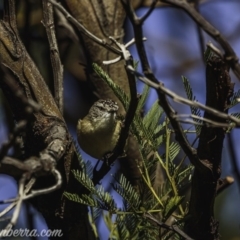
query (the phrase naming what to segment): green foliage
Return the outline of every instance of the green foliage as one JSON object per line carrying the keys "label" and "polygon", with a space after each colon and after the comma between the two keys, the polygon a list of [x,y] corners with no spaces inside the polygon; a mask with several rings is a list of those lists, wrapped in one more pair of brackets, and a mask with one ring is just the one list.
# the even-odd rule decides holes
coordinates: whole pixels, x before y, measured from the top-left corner
{"label": "green foliage", "polygon": [[73,173],[75,178],[84,186],[91,192],[94,192],[95,191],[95,187],[92,181],[88,175],[87,176],[86,171],[72,170],[72,174]]}
{"label": "green foliage", "polygon": [[140,96],[140,97],[137,108],[136,113],[140,115],[141,112],[145,105],[150,89],[151,88],[147,85],[145,85],[142,93]]}
{"label": "green foliage", "polygon": [[214,53],[208,45],[207,48],[204,53],[204,60],[206,64],[208,60],[211,59],[214,54]]}
{"label": "green foliage", "polygon": [[110,231],[109,239],[116,239],[121,240],[119,239],[134,240],[142,239],[149,240],[153,240],[157,238],[158,234],[158,230],[157,228],[152,226],[150,222],[146,221],[144,218],[137,215],[128,215],[130,214],[122,215],[117,215],[115,222],[112,221],[110,214],[105,214],[104,217],[105,222]]}
{"label": "green foliage", "polygon": [[92,64],[94,70],[107,84],[113,91],[118,98],[122,103],[125,109],[127,109],[129,105],[129,101],[128,97],[125,92],[124,92],[122,88],[121,88],[116,84],[112,81],[112,80],[108,75],[108,74],[101,69],[101,67],[94,63],[93,62],[93,66]]}
{"label": "green foliage", "polygon": [[119,177],[114,177],[116,181],[116,184],[113,184],[113,188],[118,194],[122,196],[124,200],[128,202],[129,208],[133,209],[133,211],[138,210],[141,205],[141,200],[139,195],[129,182],[124,175],[121,174]]}
{"label": "green foliage", "polygon": [[[230,122],[230,125],[226,131],[226,133],[232,132],[231,131],[234,127],[235,129],[236,124],[232,122]],[[240,119],[240,113],[231,113],[230,115],[239,119]]]}
{"label": "green foliage", "polygon": [[180,151],[180,145],[178,143],[174,142],[173,141],[169,147],[169,157],[170,161],[173,161]]}
{"label": "green foliage", "polygon": [[162,107],[161,109],[157,100],[151,108],[144,117],[143,119],[143,123],[147,131],[151,132],[151,136],[152,135],[155,133],[155,129],[159,126],[159,121],[163,113]]}
{"label": "green foliage", "polygon": [[[182,79],[187,97],[188,99],[192,101],[196,101],[196,97],[193,94],[192,89],[190,85],[189,80],[185,77],[183,75]],[[238,90],[238,91],[234,93],[232,97],[230,98],[230,102],[226,109],[226,110],[231,108],[238,104],[239,103],[240,95],[240,90]],[[193,118],[193,121],[196,122],[195,128],[197,136],[199,136],[201,129],[202,120],[197,118]],[[192,114],[200,118],[201,118],[201,114],[200,109],[190,106],[191,111],[191,115]],[[208,48],[205,53],[205,60],[209,59],[214,53]],[[230,125],[226,131],[226,133],[229,133],[235,126],[235,124],[230,122]],[[230,115],[240,119],[240,113],[231,113]]]}
{"label": "green foliage", "polygon": [[116,204],[114,200],[111,195],[107,192],[105,192],[104,188],[100,185],[99,187],[95,187],[91,179],[86,174],[84,171],[74,170],[72,170],[72,174],[73,173],[75,178],[89,191],[89,195],[84,194],[80,196],[71,193],[65,192],[64,195],[71,200],[79,203],[88,205],[93,207],[97,207],[112,212],[116,212],[117,210]]}
{"label": "green foliage", "polygon": [[[145,85],[139,100],[137,110],[130,128],[131,132],[137,139],[143,160],[139,167],[142,178],[142,185],[139,190],[133,187],[123,174],[118,174],[114,175],[112,184],[113,190],[119,194],[123,200],[123,208],[118,208],[114,198],[100,186],[95,187],[91,179],[92,175],[92,166],[89,161],[85,163],[79,155],[81,170],[73,170],[74,177],[87,189],[89,193],[79,196],[73,193],[64,193],[67,198],[73,201],[90,206],[90,210],[89,217],[95,236],[98,237],[97,229],[95,223],[96,219],[100,216],[102,210],[107,211],[103,216],[105,223],[109,230],[109,239],[157,239],[159,236],[159,228],[144,217],[144,213],[150,213],[156,218],[163,222],[167,221],[171,215],[176,219],[174,224],[178,224],[178,220],[183,219],[185,212],[183,204],[184,196],[179,195],[179,190],[189,183],[189,177],[193,168],[192,166],[183,167],[184,158],[179,162],[180,147],[179,144],[173,141],[172,136],[174,132],[169,125],[169,121],[164,115],[164,113],[157,100],[148,111],[144,111],[145,106],[149,93],[149,87]],[[108,85],[111,88],[127,110],[129,105],[129,98],[110,78],[98,65],[94,64],[93,68],[96,72]],[[188,90],[187,93],[189,98],[193,99],[191,89],[187,79],[184,78],[185,85]],[[162,239],[168,239],[168,231],[162,232]],[[199,114],[198,110],[193,108],[194,114]],[[160,150],[163,154],[158,154]],[[163,181],[163,176],[167,177]]]}
{"label": "green foliage", "polygon": [[99,218],[102,213],[102,210],[99,208],[93,207],[89,207],[90,210],[88,215],[89,221],[93,230],[94,235],[97,240],[98,236],[98,232],[96,224],[96,220]]}
{"label": "green foliage", "polygon": [[[192,101],[196,101],[196,97],[193,94],[192,89],[190,85],[189,81],[186,77],[182,76],[182,80],[184,85],[185,91],[188,99]],[[201,117],[201,113],[199,109],[195,107],[190,106],[191,112],[192,114],[197,116],[200,117]],[[198,137],[201,131],[201,126],[199,125],[195,125],[196,133]],[[203,122],[199,119],[192,118],[194,119],[192,120],[196,122],[196,124],[200,124]]]}
{"label": "green foliage", "polygon": [[238,91],[234,93],[230,100],[230,104],[229,104],[228,108],[232,108],[233,107],[239,103],[240,95],[240,88]]}
{"label": "green foliage", "polygon": [[175,196],[171,198],[170,198],[167,203],[164,209],[163,214],[163,219],[168,219],[181,203],[183,199],[183,197],[179,196]]}

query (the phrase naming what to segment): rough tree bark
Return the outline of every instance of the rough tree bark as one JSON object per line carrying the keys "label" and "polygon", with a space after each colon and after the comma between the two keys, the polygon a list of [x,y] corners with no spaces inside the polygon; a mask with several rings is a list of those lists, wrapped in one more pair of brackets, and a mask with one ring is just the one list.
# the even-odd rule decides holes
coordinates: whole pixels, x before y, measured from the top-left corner
{"label": "rough tree bark", "polygon": [[[79,169],[79,165],[76,154],[75,148],[72,141],[63,118],[54,101],[54,100],[37,68],[28,54],[19,37],[16,23],[14,1],[12,0],[6,0],[4,3],[4,18],[0,23],[0,54],[1,66],[8,70],[8,74],[2,74],[0,85],[9,103],[16,121],[19,121],[26,118],[25,112],[22,110],[26,107],[17,99],[16,94],[10,86],[9,77],[14,81],[15,89],[22,91],[27,99],[37,101],[42,107],[41,111],[37,113],[33,113],[33,118],[31,122],[31,126],[27,130],[25,138],[25,151],[26,159],[33,157],[38,157],[40,162],[43,166],[43,176],[37,178],[36,188],[51,186],[54,182],[50,172],[56,165],[62,176],[63,182],[61,188],[51,194],[39,196],[34,199],[34,204],[43,215],[48,225],[49,229],[62,229],[64,235],[61,239],[93,239],[93,235],[89,224],[87,207],[70,201],[62,197],[63,191],[76,192],[81,193],[82,189],[70,173],[70,169]],[[1,170],[8,169],[3,167]]]}
{"label": "rough tree bark", "polygon": [[[203,126],[199,138],[199,143],[197,151],[200,160],[198,164],[195,165],[195,169],[192,180],[192,186],[189,210],[189,218],[186,222],[185,227],[186,232],[192,237],[197,240],[207,239],[208,240],[218,240],[219,238],[218,228],[219,224],[214,218],[214,203],[217,191],[218,182],[221,174],[221,158],[223,146],[223,142],[225,134],[225,130],[221,128]],[[229,67],[223,60],[218,57],[213,57],[207,62],[206,77],[206,87],[207,91],[206,100],[206,105],[223,112],[227,112],[227,108],[229,104],[229,100],[233,93],[233,83],[231,83],[229,72]],[[205,118],[220,122],[224,122],[222,119],[215,115],[205,112],[204,116]]]}

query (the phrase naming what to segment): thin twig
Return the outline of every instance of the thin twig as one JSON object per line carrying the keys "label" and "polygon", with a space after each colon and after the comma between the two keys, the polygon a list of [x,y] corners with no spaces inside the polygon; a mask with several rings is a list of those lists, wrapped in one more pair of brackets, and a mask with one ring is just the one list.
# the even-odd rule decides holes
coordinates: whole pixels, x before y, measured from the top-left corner
{"label": "thin twig", "polygon": [[[149,63],[144,44],[142,40],[143,36],[143,32],[142,27],[143,21],[139,18],[138,18],[133,10],[129,1],[121,0],[127,14],[132,24],[134,32],[134,36],[138,53],[142,67],[144,75],[149,79],[151,83],[158,85],[158,81],[153,73]],[[186,137],[180,124],[173,116],[176,113],[170,104],[167,99],[165,93],[161,92],[162,91],[157,91],[159,99],[159,103],[160,103],[170,121],[173,128],[175,132],[176,139],[192,163],[197,162],[196,149],[192,148]],[[135,69],[128,69],[134,73]]]}
{"label": "thin twig", "polygon": [[[57,8],[55,8],[54,11],[56,13],[57,17],[57,26],[64,29],[66,32],[67,37],[71,39],[71,40],[77,44],[79,44],[79,39],[76,33],[76,32],[72,26],[67,20],[62,12]],[[63,59],[65,59],[64,56]]]}
{"label": "thin twig", "polygon": [[25,120],[23,120],[16,124],[13,130],[12,134],[10,134],[9,139],[5,142],[3,143],[1,148],[0,151],[0,162],[8,152],[8,151],[16,142],[17,137],[19,137],[19,134],[24,131],[25,127],[26,129],[27,121]]}
{"label": "thin twig", "polygon": [[56,170],[55,169],[52,173],[54,176],[56,180],[56,184],[48,188],[36,190],[31,190],[35,182],[35,178],[31,179],[25,186],[25,184],[29,176],[28,172],[24,174],[23,175],[19,182],[19,187],[18,196],[15,198],[1,201],[2,204],[11,203],[11,204],[4,209],[0,214],[0,217],[4,216],[8,212],[15,207],[13,214],[10,221],[4,229],[0,231],[0,237],[4,237],[8,232],[10,230],[15,226],[19,217],[20,212],[23,201],[43,194],[47,194],[58,189],[61,185],[62,180],[61,179],[61,174]]}
{"label": "thin twig", "polygon": [[[229,123],[225,123],[214,121],[213,120],[198,116],[199,115],[189,114],[178,114],[174,116],[177,120],[178,121],[192,124],[197,125],[203,126],[204,125],[208,127],[218,127],[227,128],[231,126],[231,124]],[[202,121],[203,123],[198,122],[190,120],[192,119],[189,118],[191,118]],[[183,118],[185,119],[180,119]]]}
{"label": "thin twig", "polygon": [[[35,197],[39,195],[51,193],[52,192],[59,188],[61,185],[62,179],[61,175],[58,170],[55,170],[51,172],[55,178],[56,182],[54,185],[47,188],[35,190],[31,190],[34,184],[34,180],[33,182],[31,181],[32,179],[30,181],[25,187],[25,195],[21,198],[24,200],[26,200]],[[5,199],[7,200],[1,200],[0,203],[1,204],[13,203],[17,201],[18,201],[19,197],[14,197],[16,198]],[[28,175],[27,172],[25,175],[29,176]]]}
{"label": "thin twig", "polygon": [[162,228],[173,231],[173,232],[177,234],[181,237],[187,240],[194,240],[194,239],[190,237],[185,233],[176,225],[169,225],[165,223],[159,221],[150,214],[146,212],[145,217],[149,219],[155,223],[161,228]]}
{"label": "thin twig", "polygon": [[68,21],[72,23],[81,33],[85,35],[91,39],[95,42],[101,45],[106,48],[110,51],[117,54],[121,54],[121,51],[118,49],[112,46],[104,40],[101,39],[96,36],[89,31],[79,22],[72,16],[69,14],[65,8],[60,5],[62,4],[55,2],[57,1],[51,0],[47,0],[51,3],[63,13]]}
{"label": "thin twig", "polygon": [[140,24],[142,24],[150,15],[155,8],[158,1],[159,0],[152,0],[152,2],[148,10],[145,15],[140,18]]}
{"label": "thin twig", "polygon": [[[110,65],[118,62],[124,58],[122,56],[118,56],[117,58],[111,60],[105,61],[103,61],[103,64],[106,65]],[[135,43],[135,39],[133,37],[133,39],[129,41],[129,42],[125,44],[125,47],[126,49]],[[147,39],[145,37],[141,40],[146,41]]]}
{"label": "thin twig", "polygon": [[8,232],[10,230],[16,225],[20,212],[23,201],[24,189],[24,185],[26,180],[26,176],[25,173],[21,179],[20,178],[19,184],[19,188],[17,200],[15,209],[14,210],[10,221],[7,225],[0,233],[0,237],[4,237]]}
{"label": "thin twig", "polygon": [[36,190],[31,190],[29,194],[24,197],[24,200],[28,199],[41,195],[50,193],[58,189],[59,188],[60,188],[62,182],[62,178],[60,172],[56,169],[52,171],[52,175],[53,175],[56,181],[56,183],[54,185],[47,188]]}
{"label": "thin twig", "polygon": [[165,87],[160,83],[156,83],[152,81],[148,78],[144,76],[140,73],[136,71],[135,70],[134,68],[128,69],[132,71],[132,72],[138,79],[152,87],[158,91],[160,91],[164,93],[170,97],[176,102],[188,105],[194,107],[199,108],[208,112],[220,118],[233,121],[237,126],[240,126],[240,120],[232,115],[227,114],[219,111],[213,108],[203,105],[205,104],[198,103],[200,102],[190,100],[183,97],[182,97],[169,89]]}
{"label": "thin twig", "polygon": [[10,148],[16,144],[19,134],[25,130],[28,124],[32,121],[31,116],[32,118],[33,113],[40,112],[41,108],[39,104],[32,100],[25,97],[23,91],[19,90],[18,88],[13,80],[11,75],[7,67],[5,67],[3,63],[0,67],[0,72],[3,75],[1,81],[6,82],[18,101],[22,103],[23,107],[23,112],[25,112],[26,119],[22,120],[19,121],[15,126],[12,133],[10,135],[8,140],[2,144],[2,146],[0,150],[0,161],[2,160],[7,153]]}
{"label": "thin twig", "polygon": [[61,113],[63,113],[63,69],[60,58],[59,53],[56,36],[55,31],[53,12],[52,4],[47,0],[43,0],[42,2],[43,6],[43,25],[45,26],[48,39],[50,48],[50,55],[52,66],[54,85],[54,98],[57,105]]}
{"label": "thin twig", "polygon": [[[14,208],[16,205],[16,201],[13,202],[0,212],[0,218],[1,218]],[[3,204],[8,203],[8,201],[7,203],[5,199],[3,202],[2,200],[0,204]]]}
{"label": "thin twig", "polygon": [[197,12],[197,10],[186,1],[172,0],[159,0],[159,1],[173,5],[181,8],[186,11],[193,20],[207,33],[211,36],[221,45],[225,52],[224,60],[228,62],[230,65],[233,71],[239,80],[240,80],[240,65],[238,61],[239,60],[235,52],[231,46],[227,41],[220,33],[217,29],[212,26],[202,15]]}
{"label": "thin twig", "polygon": [[190,124],[197,126],[204,126],[213,128],[217,128],[222,127],[220,128],[229,127],[232,125],[228,124],[223,124],[209,120],[206,119],[203,121],[207,123],[200,123],[193,120],[189,118],[182,119],[180,118],[176,118],[177,121],[181,123]]}
{"label": "thin twig", "polygon": [[213,43],[209,42],[208,44],[207,42],[207,47],[208,47],[218,56],[223,59],[224,58],[222,53],[220,49],[216,47]]}

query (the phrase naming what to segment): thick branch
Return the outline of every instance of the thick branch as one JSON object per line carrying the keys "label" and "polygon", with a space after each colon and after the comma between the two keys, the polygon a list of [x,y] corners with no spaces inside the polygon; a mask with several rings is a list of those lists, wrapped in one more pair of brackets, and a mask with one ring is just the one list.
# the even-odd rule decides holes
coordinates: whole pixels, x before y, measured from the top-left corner
{"label": "thick branch", "polygon": [[[203,126],[199,137],[198,154],[202,166],[196,166],[195,169],[192,181],[192,189],[189,208],[189,218],[186,222],[185,227],[186,232],[192,237],[197,240],[204,239],[215,240],[219,239],[218,228],[218,223],[214,218],[214,214],[213,210],[214,206],[214,202],[217,192],[217,185],[221,172],[221,157],[225,132],[223,128],[208,128]],[[226,112],[227,107],[229,103],[229,100],[233,92],[233,88],[228,71],[229,71],[228,65],[224,61],[217,57],[212,57],[207,64],[206,79],[207,94],[206,99],[206,105],[207,105],[220,111]],[[214,121],[218,121],[227,122],[212,113],[205,112],[204,117],[205,117]]]}

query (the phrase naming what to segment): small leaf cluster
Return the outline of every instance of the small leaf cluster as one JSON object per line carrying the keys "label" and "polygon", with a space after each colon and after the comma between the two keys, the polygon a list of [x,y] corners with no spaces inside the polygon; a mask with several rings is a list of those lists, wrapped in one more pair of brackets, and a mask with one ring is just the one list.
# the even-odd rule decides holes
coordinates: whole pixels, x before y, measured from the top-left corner
{"label": "small leaf cluster", "polygon": [[[157,239],[160,235],[162,239],[171,239],[177,235],[161,229],[145,218],[145,213],[149,213],[162,222],[166,222],[174,219],[173,224],[181,226],[181,222],[186,213],[186,204],[182,204],[185,200],[183,191],[190,182],[189,178],[194,168],[190,165],[184,166],[185,156],[180,157],[182,154],[179,144],[173,140],[174,131],[171,128],[162,108],[157,100],[149,110],[144,113],[145,105],[150,91],[149,86],[145,85],[142,93],[139,99],[138,105],[130,130],[138,142],[143,161],[142,161],[138,167],[141,173],[141,187],[138,189],[132,186],[123,174],[117,174],[113,176],[112,189],[122,197],[123,201],[123,207],[119,208],[114,198],[101,186],[95,186],[91,180],[92,174],[92,168],[88,161],[86,164],[80,157],[81,170],[73,170],[72,172],[81,185],[88,189],[88,194],[79,195],[65,192],[65,196],[70,200],[90,206],[89,218],[96,236],[98,238],[97,228],[95,224],[96,219],[101,215],[101,210],[108,211],[103,217],[109,230],[109,239]],[[93,67],[96,73],[105,81],[122,103],[127,111],[129,104],[129,98],[121,88],[114,83],[111,79],[98,65],[94,64]],[[188,90],[190,97],[192,91]]]}

